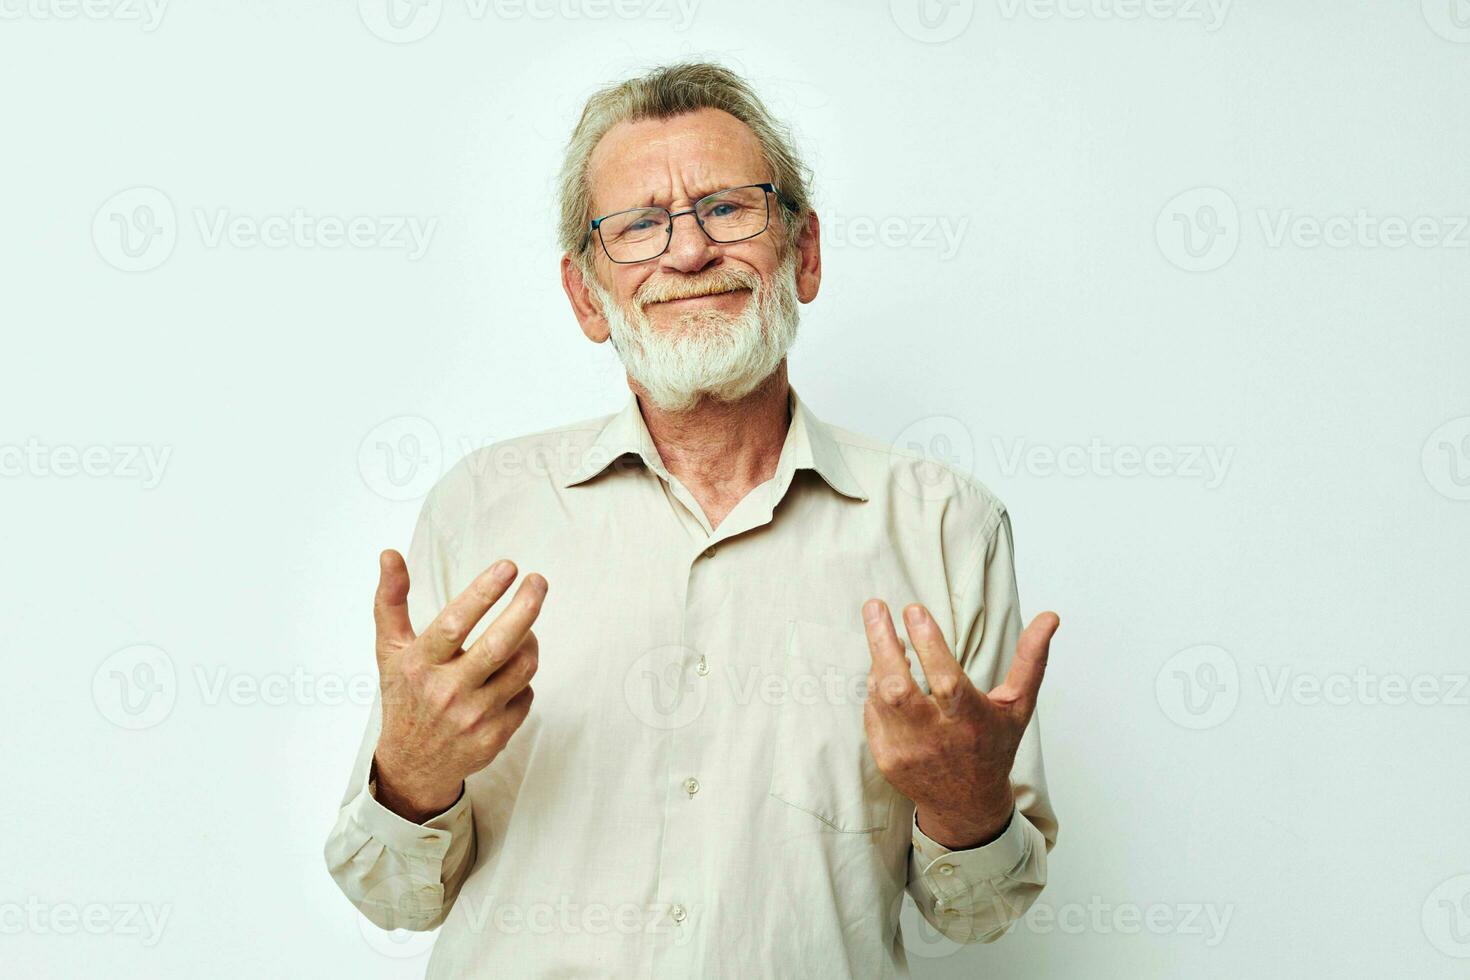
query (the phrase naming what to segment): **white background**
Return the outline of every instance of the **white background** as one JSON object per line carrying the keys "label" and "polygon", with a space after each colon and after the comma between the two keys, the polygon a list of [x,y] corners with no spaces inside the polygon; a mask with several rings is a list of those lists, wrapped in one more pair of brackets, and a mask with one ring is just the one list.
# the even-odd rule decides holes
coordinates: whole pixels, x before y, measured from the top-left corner
{"label": "white background", "polygon": [[[1461,0],[1173,2],[962,0],[863,4],[624,0],[622,5],[430,3],[396,31],[377,2],[178,3],[154,13],[113,0],[0,0],[3,385],[0,389],[3,790],[0,794],[0,970],[11,976],[420,976],[423,946],[367,939],[320,856],[367,712],[337,689],[373,683],[369,606],[380,547],[406,547],[423,486],[471,447],[618,409],[627,390],[613,352],[580,336],[557,281],[551,178],[582,101],[596,86],[677,56],[714,56],[747,75],[796,133],[814,171],[827,275],[791,358],[792,381],[822,419],[930,451],[976,474],[1010,505],[1025,616],[1052,607],[1063,616],[1041,705],[1050,784],[1062,825],[1048,887],[1034,912],[998,945],[959,948],[912,935],[916,977],[1457,977],[1470,965],[1467,634],[1470,630],[1470,184],[1470,6]],[[211,232],[220,220],[267,231],[299,209],[309,232],[266,246]],[[325,248],[311,230],[361,217],[365,243]],[[392,232],[395,215],[432,229],[421,255]],[[1150,472],[1120,473],[1116,464],[1153,450]]]}

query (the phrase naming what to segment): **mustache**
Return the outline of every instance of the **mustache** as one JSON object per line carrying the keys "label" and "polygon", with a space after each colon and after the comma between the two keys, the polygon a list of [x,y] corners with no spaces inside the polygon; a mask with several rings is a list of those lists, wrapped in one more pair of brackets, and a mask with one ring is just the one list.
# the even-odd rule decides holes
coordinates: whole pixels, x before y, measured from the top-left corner
{"label": "mustache", "polygon": [[696,278],[660,278],[647,280],[637,291],[635,299],[640,306],[655,303],[724,293],[742,290],[756,290],[761,285],[759,276],[748,271],[731,269],[714,271]]}

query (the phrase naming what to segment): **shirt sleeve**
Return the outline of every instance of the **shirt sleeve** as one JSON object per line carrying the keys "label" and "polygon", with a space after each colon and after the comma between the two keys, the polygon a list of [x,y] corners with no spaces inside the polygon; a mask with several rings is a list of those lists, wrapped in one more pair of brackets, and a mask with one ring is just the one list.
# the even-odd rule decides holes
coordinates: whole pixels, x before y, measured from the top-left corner
{"label": "shirt sleeve", "polygon": [[[448,810],[418,825],[387,809],[377,800],[373,759],[381,727],[381,691],[375,698],[342,803],[323,850],[329,873],[346,896],[370,921],[385,929],[429,930],[439,925],[447,915],[474,861],[477,841],[471,802],[463,787],[459,799]],[[446,604],[453,542],[445,535],[446,525],[436,519],[436,493],[432,492],[420,514],[406,561],[410,577],[409,614],[414,630],[421,631]]]}
{"label": "shirt sleeve", "polygon": [[[1041,752],[1038,711],[1034,713],[1021,739],[1010,778],[1016,803],[1009,825],[996,840],[976,848],[953,851],[930,839],[919,829],[916,812],[912,828],[907,889],[924,918],[943,935],[959,943],[990,942],[1001,937],[1025,914],[1042,890],[1047,879],[1047,856],[1055,842],[1059,825],[1048,796]],[[982,529],[980,550],[953,596],[957,618],[956,647],[958,660],[977,687],[987,692],[999,684],[1009,669],[1022,627],[1017,593],[1010,520],[999,502]]]}

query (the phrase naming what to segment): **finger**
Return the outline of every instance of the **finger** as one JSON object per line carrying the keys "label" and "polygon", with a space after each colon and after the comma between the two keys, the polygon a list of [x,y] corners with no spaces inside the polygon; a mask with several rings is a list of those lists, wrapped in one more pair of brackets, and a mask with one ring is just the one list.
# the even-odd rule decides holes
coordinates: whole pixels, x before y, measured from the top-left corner
{"label": "finger", "polygon": [[454,658],[469,633],[503,594],[517,573],[514,563],[508,560],[501,560],[482,572],[457,596],[443,609],[424,632],[421,643],[425,653],[434,663],[445,663]]}
{"label": "finger", "polygon": [[527,636],[532,625],[539,614],[548,588],[546,580],[538,573],[530,573],[522,581],[511,601],[465,653],[463,665],[468,683],[483,684],[513,656]]}
{"label": "finger", "polygon": [[527,686],[505,704],[505,713],[513,726],[513,731],[519,728],[529,713],[534,697],[533,687]]}
{"label": "finger", "polygon": [[992,700],[1015,703],[1022,706],[1028,716],[1034,708],[1049,658],[1049,644],[1060,623],[1057,613],[1047,611],[1036,616],[1018,639],[1015,656],[1004,682],[991,693]]}
{"label": "finger", "polygon": [[869,599],[863,606],[864,623],[872,660],[868,683],[869,699],[881,710],[900,707],[922,695],[910,672],[910,666],[885,603],[878,599]]}
{"label": "finger", "polygon": [[390,548],[380,554],[380,576],[374,599],[374,618],[380,659],[387,649],[411,642],[414,636],[408,612],[407,599],[409,588],[409,576],[402,554]]}
{"label": "finger", "polygon": [[535,675],[539,662],[539,648],[533,633],[528,632],[526,640],[512,657],[503,664],[482,687],[494,705],[502,707],[528,686]]}
{"label": "finger", "polygon": [[910,640],[916,651],[930,691],[942,711],[950,715],[962,701],[960,696],[969,680],[953,655],[936,621],[923,605],[915,603],[905,608],[905,623]]}
{"label": "finger", "polygon": [[475,730],[479,733],[493,738],[497,746],[497,751],[502,750],[524,723],[530,712],[534,696],[533,688],[526,686],[504,704],[492,704],[488,697],[488,688],[482,688],[475,694],[482,704],[484,713]]}

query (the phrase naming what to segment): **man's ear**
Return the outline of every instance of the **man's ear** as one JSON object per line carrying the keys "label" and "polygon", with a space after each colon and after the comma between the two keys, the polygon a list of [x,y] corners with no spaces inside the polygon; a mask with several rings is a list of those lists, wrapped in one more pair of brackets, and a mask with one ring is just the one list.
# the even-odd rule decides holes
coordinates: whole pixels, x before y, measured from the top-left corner
{"label": "man's ear", "polygon": [[561,257],[561,278],[564,290],[571,304],[574,313],[584,334],[595,343],[605,342],[611,334],[600,304],[585,280],[580,267],[567,253]]}
{"label": "man's ear", "polygon": [[813,210],[808,216],[796,246],[799,252],[796,274],[798,300],[804,304],[812,302],[818,294],[822,269],[820,247],[820,232],[819,219]]}

